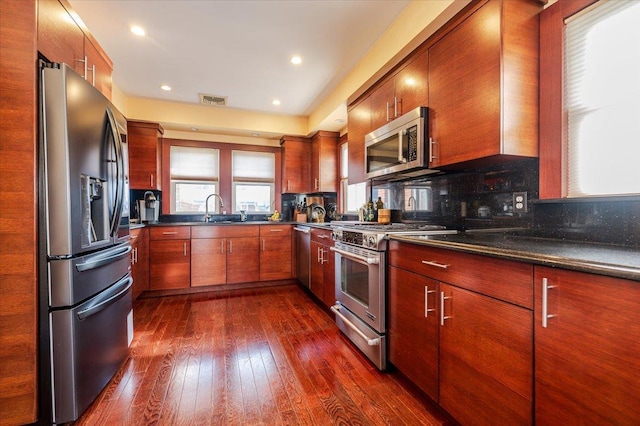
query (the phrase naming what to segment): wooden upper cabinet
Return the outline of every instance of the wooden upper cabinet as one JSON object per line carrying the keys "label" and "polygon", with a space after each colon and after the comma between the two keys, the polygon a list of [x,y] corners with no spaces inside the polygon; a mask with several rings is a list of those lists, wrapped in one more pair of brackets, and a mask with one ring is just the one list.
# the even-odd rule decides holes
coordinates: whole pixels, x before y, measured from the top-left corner
{"label": "wooden upper cabinet", "polygon": [[429,48],[429,86],[430,134],[434,142],[434,159],[429,166],[455,169],[486,165],[512,160],[518,157],[536,157],[538,153],[538,67],[539,23],[538,14],[542,8],[539,2],[526,0],[490,0],[475,11],[460,24]]}
{"label": "wooden upper cabinet", "polygon": [[127,125],[129,152],[129,163],[130,189],[150,190],[149,189],[161,190],[161,149],[163,129],[158,123],[154,123],[137,121],[128,121]]}
{"label": "wooden upper cabinet", "polygon": [[[577,424],[586,423],[604,425],[637,425],[640,419],[640,388],[637,381],[640,376],[640,362],[638,356],[640,352],[640,310],[637,305],[640,300],[640,282],[552,268],[535,266],[535,425]],[[543,326],[543,312],[551,316]],[[543,283],[548,284],[545,298]]]}
{"label": "wooden upper cabinet", "polygon": [[394,75],[390,77],[371,93],[371,130],[375,130],[390,121],[419,106],[428,106],[428,53],[425,48],[422,52],[410,58],[404,66]]}
{"label": "wooden upper cabinet", "polygon": [[38,50],[50,61],[65,63],[70,66],[80,75],[84,75],[84,34],[80,28],[73,19],[64,19],[70,16],[67,10],[58,0],[37,0],[38,14],[37,39]]}
{"label": "wooden upper cabinet", "polygon": [[97,44],[86,28],[81,27],[73,18],[72,8],[67,1],[49,0],[38,0],[38,20],[37,39],[38,49],[49,61],[67,64],[96,87],[110,100],[112,90],[111,77],[113,65],[110,59]]}
{"label": "wooden upper cabinet", "polygon": [[310,168],[308,167],[311,157],[311,145],[308,138],[291,136],[283,136],[280,142],[282,150],[282,178],[281,187],[283,193],[305,193],[310,191]]}
{"label": "wooden upper cabinet", "polygon": [[339,137],[339,132],[320,131],[311,136],[311,192],[337,192],[338,188],[338,151],[337,149]]}
{"label": "wooden upper cabinet", "polygon": [[371,98],[367,97],[355,105],[349,108],[348,113],[348,179],[349,185],[366,181],[366,177],[364,163],[364,141],[365,135],[371,131]]}
{"label": "wooden upper cabinet", "polygon": [[85,51],[87,67],[87,74],[86,78],[102,93],[109,99],[111,99],[112,87],[112,66],[109,60],[85,37]]}

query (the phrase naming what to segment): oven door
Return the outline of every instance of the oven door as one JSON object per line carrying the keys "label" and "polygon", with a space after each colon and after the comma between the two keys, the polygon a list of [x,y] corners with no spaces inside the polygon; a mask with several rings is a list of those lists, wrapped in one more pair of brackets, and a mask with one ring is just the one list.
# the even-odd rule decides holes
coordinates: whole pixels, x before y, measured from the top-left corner
{"label": "oven door", "polygon": [[385,253],[355,247],[336,242],[335,246],[330,249],[335,252],[336,296],[338,302],[372,328],[383,335],[386,331],[384,306],[385,302]]}

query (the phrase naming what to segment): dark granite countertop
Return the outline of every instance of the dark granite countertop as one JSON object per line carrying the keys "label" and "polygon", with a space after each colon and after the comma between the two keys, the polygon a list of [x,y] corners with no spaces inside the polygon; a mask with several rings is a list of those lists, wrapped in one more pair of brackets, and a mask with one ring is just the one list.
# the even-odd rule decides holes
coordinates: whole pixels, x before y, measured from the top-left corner
{"label": "dark granite countertop", "polygon": [[528,262],[535,264],[562,268],[640,281],[640,249],[632,247],[571,241],[547,238],[534,237],[511,232],[499,233],[462,233],[450,235],[389,235],[389,239],[435,247]]}
{"label": "dark granite countertop", "polygon": [[229,221],[219,220],[221,221],[207,222],[161,222],[137,224],[131,224],[129,229],[134,229],[142,227],[155,227],[178,226],[219,226],[238,225],[242,226],[251,225],[272,225],[293,224],[292,222],[272,221],[247,221],[243,222],[235,221]]}

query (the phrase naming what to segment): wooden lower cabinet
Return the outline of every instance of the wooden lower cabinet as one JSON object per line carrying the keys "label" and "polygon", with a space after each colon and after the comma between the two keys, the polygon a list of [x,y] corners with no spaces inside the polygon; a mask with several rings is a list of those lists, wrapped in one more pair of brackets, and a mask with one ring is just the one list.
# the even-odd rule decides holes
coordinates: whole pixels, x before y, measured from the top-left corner
{"label": "wooden lower cabinet", "polygon": [[433,400],[438,401],[439,376],[438,369],[439,363],[438,320],[439,310],[437,300],[439,285],[437,281],[390,265],[388,273],[388,323],[389,361],[396,367]]}
{"label": "wooden lower cabinet", "polygon": [[191,239],[191,287],[226,284],[227,276],[227,259],[226,248],[227,242],[225,238],[213,238],[209,239]]}
{"label": "wooden lower cabinet", "polygon": [[170,227],[156,227],[150,228],[150,289],[154,290],[177,289],[190,287],[190,275],[191,271],[190,262],[191,253],[190,234],[190,227],[186,226],[174,226]]}
{"label": "wooden lower cabinet", "polygon": [[[579,424],[618,425],[639,425],[640,419],[640,283],[633,281],[552,268],[535,266],[535,273],[535,421],[537,425]],[[543,309],[544,282],[547,286],[546,295],[547,307]],[[545,309],[548,316],[544,326],[542,314]]]}
{"label": "wooden lower cabinet", "polygon": [[311,228],[310,261],[310,288],[312,292],[325,306],[329,307],[335,304],[335,258],[334,253],[330,251],[330,247],[334,245],[331,236],[331,230]]}
{"label": "wooden lower cabinet", "polygon": [[227,284],[253,282],[260,280],[259,240],[255,237],[240,237],[238,238],[228,238],[227,268]]}
{"label": "wooden lower cabinet", "polygon": [[440,283],[440,299],[444,298],[444,310],[440,312],[440,319],[445,321],[440,328],[440,405],[461,424],[492,425],[527,425],[532,423],[533,343],[533,311],[451,285]]}
{"label": "wooden lower cabinet", "polygon": [[131,272],[133,279],[132,293],[134,302],[144,291],[149,290],[149,241],[148,230],[144,228],[130,230],[131,246],[132,246],[131,259]]}
{"label": "wooden lower cabinet", "polygon": [[292,263],[292,225],[262,225],[260,229],[260,281],[280,280],[292,278],[293,274]]}

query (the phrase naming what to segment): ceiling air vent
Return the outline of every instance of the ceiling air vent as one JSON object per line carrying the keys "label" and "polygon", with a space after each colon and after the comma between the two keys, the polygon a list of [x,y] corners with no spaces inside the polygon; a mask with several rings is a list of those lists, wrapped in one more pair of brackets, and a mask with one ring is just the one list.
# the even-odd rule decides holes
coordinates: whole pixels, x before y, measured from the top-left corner
{"label": "ceiling air vent", "polygon": [[227,97],[214,95],[204,94],[200,93],[199,95],[200,99],[200,103],[204,105],[219,106],[227,106]]}

